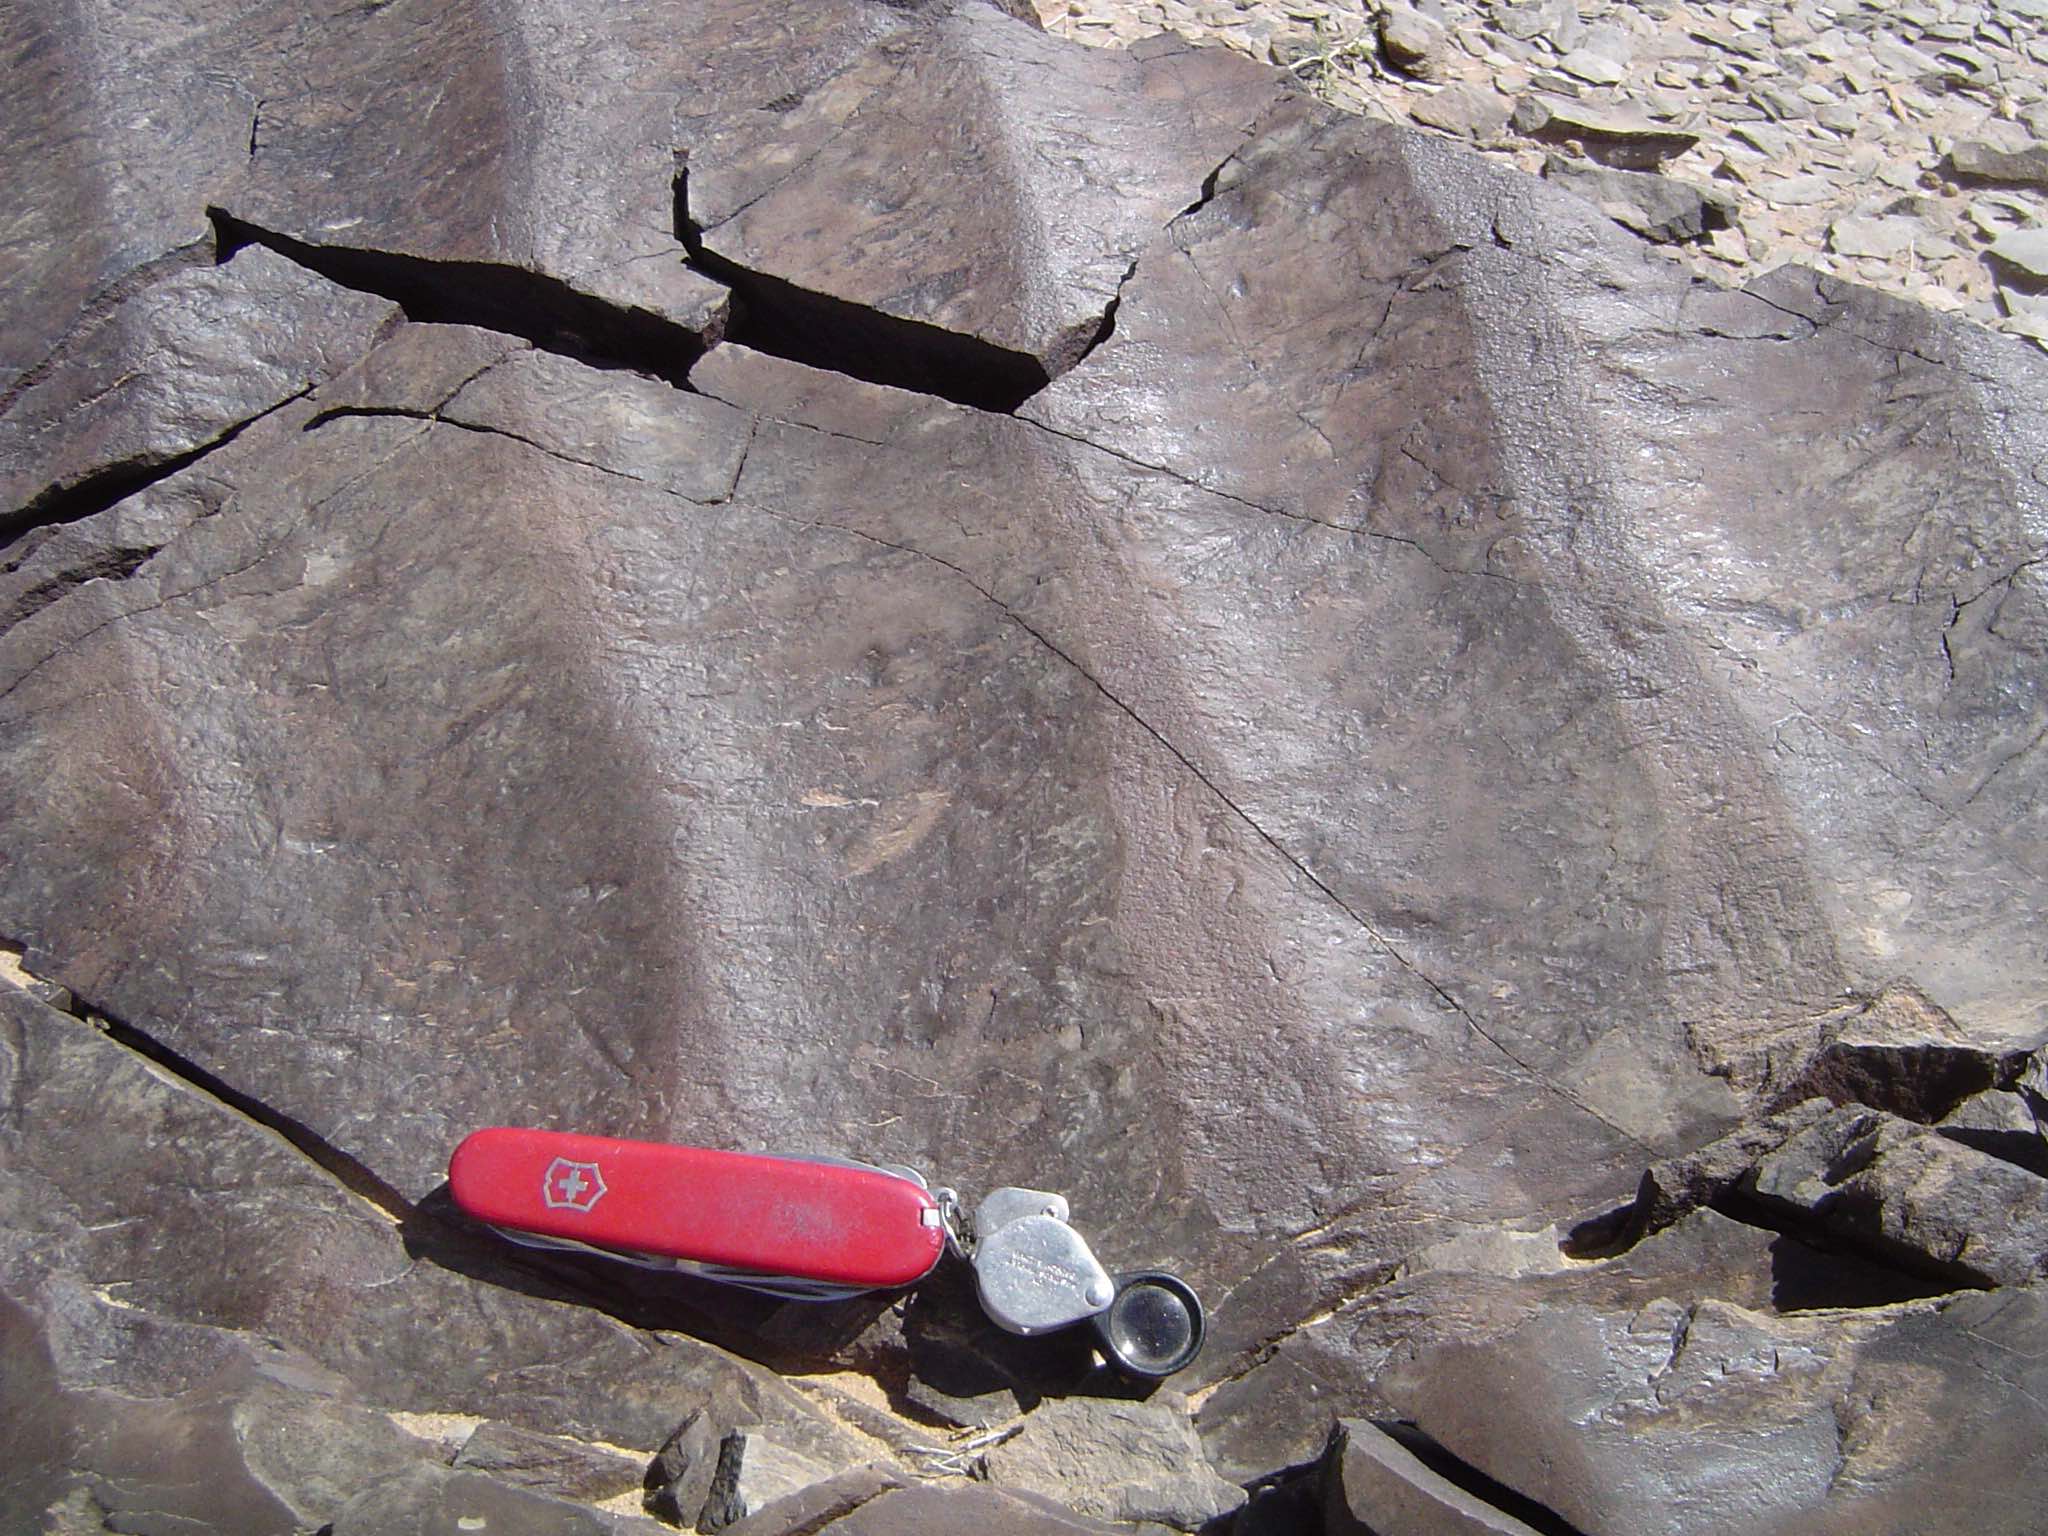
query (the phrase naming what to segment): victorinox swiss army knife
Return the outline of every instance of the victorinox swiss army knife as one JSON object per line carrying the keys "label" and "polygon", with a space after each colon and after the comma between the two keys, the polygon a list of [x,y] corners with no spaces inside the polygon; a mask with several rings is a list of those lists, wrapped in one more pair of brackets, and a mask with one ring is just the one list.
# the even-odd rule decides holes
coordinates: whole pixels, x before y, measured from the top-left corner
{"label": "victorinox swiss army knife", "polygon": [[1013,1187],[992,1190],[964,1224],[954,1190],[930,1187],[916,1171],[829,1158],[749,1154],[528,1129],[489,1128],[466,1137],[450,1161],[450,1192],[459,1208],[520,1244],[588,1252],[653,1268],[680,1270],[785,1298],[821,1301],[914,1284],[930,1273],[949,1249],[972,1263],[982,1306],[999,1328],[1032,1336],[1087,1322],[1119,1368],[1141,1377],[1162,1377],[1189,1365],[1201,1346],[1204,1322],[1198,1297],[1180,1278],[1156,1270],[1111,1275],[1068,1221],[1068,1202],[1058,1194]]}

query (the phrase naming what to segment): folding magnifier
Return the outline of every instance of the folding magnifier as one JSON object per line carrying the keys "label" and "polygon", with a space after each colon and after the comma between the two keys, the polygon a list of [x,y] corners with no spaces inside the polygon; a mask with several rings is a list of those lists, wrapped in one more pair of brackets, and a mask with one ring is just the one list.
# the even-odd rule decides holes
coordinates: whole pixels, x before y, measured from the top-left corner
{"label": "folding magnifier", "polygon": [[1111,1275],[1068,1221],[1069,1203],[1057,1194],[1008,1186],[991,1191],[964,1225],[954,1190],[932,1187],[914,1170],[828,1158],[751,1154],[516,1128],[488,1128],[466,1137],[450,1161],[450,1192],[459,1208],[520,1244],[589,1253],[653,1268],[677,1270],[789,1299],[828,1300],[915,1284],[929,1274],[949,1248],[972,1263],[983,1308],[1001,1329],[1030,1337],[1088,1322],[1106,1354],[1131,1376],[1165,1377],[1192,1363],[1203,1341],[1204,1315],[1195,1291],[1176,1276],[1155,1270]]}

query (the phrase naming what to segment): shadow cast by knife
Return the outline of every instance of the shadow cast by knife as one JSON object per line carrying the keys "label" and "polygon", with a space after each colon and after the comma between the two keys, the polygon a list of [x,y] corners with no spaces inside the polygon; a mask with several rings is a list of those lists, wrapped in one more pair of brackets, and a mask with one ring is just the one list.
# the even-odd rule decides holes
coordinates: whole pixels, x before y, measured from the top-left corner
{"label": "shadow cast by knife", "polygon": [[454,1203],[445,1182],[413,1205],[399,1226],[407,1256],[491,1286],[544,1300],[594,1308],[632,1327],[684,1332],[783,1374],[852,1369],[876,1378],[900,1412],[935,1424],[982,1425],[1027,1410],[1046,1397],[1075,1395],[1143,1398],[1157,1388],[1155,1382],[1134,1382],[1102,1362],[1085,1327],[1027,1339],[996,1328],[978,1304],[971,1268],[950,1257],[912,1291],[879,1291],[831,1301],[782,1299],[690,1274],[648,1269],[602,1256],[524,1246],[465,1215]]}
{"label": "shadow cast by knife", "polygon": [[454,1203],[445,1182],[416,1203],[401,1223],[401,1238],[408,1256],[480,1282],[536,1298],[595,1308],[630,1326],[687,1333],[780,1372],[815,1371],[843,1358],[900,1301],[899,1293],[876,1292],[828,1302],[790,1301],[679,1272],[654,1270],[596,1255],[524,1246],[469,1218]]}

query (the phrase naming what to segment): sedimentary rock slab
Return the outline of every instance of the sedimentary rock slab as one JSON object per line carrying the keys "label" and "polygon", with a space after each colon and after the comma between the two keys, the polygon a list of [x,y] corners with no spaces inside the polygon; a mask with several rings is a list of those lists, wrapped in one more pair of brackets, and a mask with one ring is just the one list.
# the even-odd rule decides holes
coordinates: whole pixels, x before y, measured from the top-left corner
{"label": "sedimentary rock slab", "polygon": [[[1039,383],[1075,362],[1104,330],[1132,263],[1162,223],[1199,198],[1207,176],[1235,149],[1279,91],[1279,78],[1220,49],[1194,50],[1166,35],[1131,53],[1079,53],[980,4],[952,6],[925,31],[891,37],[821,87],[727,121],[686,147],[686,218],[705,252],[779,285],[769,290],[734,277],[756,309],[821,296],[887,318],[958,333],[1037,363]],[[877,328],[868,343],[881,349],[901,340]]]}
{"label": "sedimentary rock slab", "polygon": [[1760,1160],[1741,1187],[1772,1204],[1805,1213],[1832,1233],[1968,1285],[2026,1284],[2048,1275],[2048,1179],[1939,1133],[1851,1104],[1835,1111]]}
{"label": "sedimentary rock slab", "polygon": [[[1174,48],[1082,58],[974,4],[568,8],[411,0],[283,20],[193,5],[137,80],[168,103],[213,35],[252,82],[251,141],[216,189],[206,154],[165,184],[217,209],[223,266],[149,266],[176,221],[147,227],[103,306],[73,294],[48,230],[30,242],[31,294],[74,338],[19,365],[0,470],[70,521],[24,529],[0,565],[0,938],[109,1027],[10,1003],[0,1266],[27,1402],[63,1408],[7,1495],[26,1520],[95,1493],[67,1478],[112,1392],[146,1397],[204,1453],[164,1469],[93,1451],[128,1512],[201,1480],[221,1496],[170,1513],[259,1529],[561,1515],[371,1431],[325,1484],[254,1469],[219,1428],[259,1374],[245,1334],[340,1382],[252,1416],[463,1415],[558,1439],[660,1447],[676,1512],[710,1497],[703,1448],[743,1429],[829,1475],[879,1454],[972,1464],[975,1441],[906,1444],[905,1401],[975,1429],[1026,1416],[994,1464],[1071,1505],[1198,1522],[1244,1483],[1315,1458],[1336,1412],[1395,1422],[1585,1532],[1855,1528],[1901,1506],[1976,1532],[2010,1526],[2039,1468],[2038,1287],[2016,1241],[1994,1269],[1908,1273],[1831,1249],[1825,1220],[1765,1231],[1743,1180],[1826,1112],[1806,1092],[1945,1122],[1968,1094],[2040,1097],[2042,847],[2044,368],[2009,344],[1793,271],[1735,293],[1695,282],[1575,198],[1403,132],[1338,118],[1239,63]],[[436,1191],[460,1135],[493,1121],[905,1162],[958,1185],[1058,1188],[1113,1269],[1169,1264],[1210,1299],[1209,1353],[1146,1412],[1185,1478],[1044,1454],[1065,1423],[1102,1439],[1123,1409],[1080,1338],[997,1338],[956,1265],[916,1293],[810,1309],[520,1253],[451,1219]],[[1947,1263],[2013,1224],[1943,1172],[2031,1195],[2040,1179],[1937,1127],[1881,1124],[1876,1190]],[[805,1507],[838,1530],[1085,1527],[1039,1501],[949,1485]],[[203,407],[150,416],[129,403],[156,376]],[[678,1326],[812,1377],[796,1392]],[[200,302],[257,274],[276,304]]]}
{"label": "sedimentary rock slab", "polygon": [[63,515],[57,501],[91,494],[101,484],[118,491],[214,446],[250,422],[344,371],[401,321],[398,307],[386,300],[340,288],[267,250],[248,249],[221,265],[187,268],[149,286],[80,332],[35,380],[15,393],[0,416],[0,528],[12,534]]}
{"label": "sedimentary rock slab", "polygon": [[1328,1453],[1326,1527],[1336,1536],[1421,1536],[1441,1532],[1448,1536],[1533,1536],[1532,1527],[1461,1488],[1431,1468],[1384,1430],[1366,1421],[1343,1421]]}

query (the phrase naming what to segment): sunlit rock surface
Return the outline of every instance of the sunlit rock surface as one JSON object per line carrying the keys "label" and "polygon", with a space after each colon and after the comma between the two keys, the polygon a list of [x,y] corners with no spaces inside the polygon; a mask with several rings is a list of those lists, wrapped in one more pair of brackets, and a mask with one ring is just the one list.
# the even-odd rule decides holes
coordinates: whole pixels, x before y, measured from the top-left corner
{"label": "sunlit rock surface", "polygon": [[[1419,136],[1334,115],[1241,60],[1164,43],[1090,54],[981,5],[392,3],[319,9],[167,0],[151,24],[35,1],[8,16],[1,115],[26,153],[1,255],[0,932],[75,1011],[10,993],[0,1034],[0,1249],[9,1527],[626,1529],[647,1517],[598,1473],[658,1453],[670,1519],[707,1519],[721,1458],[810,1469],[744,1529],[1091,1531],[1105,1513],[1198,1523],[1282,1506],[1385,1529],[1419,1509],[1586,1532],[2025,1531],[2042,1468],[2043,911],[2048,367],[2016,343],[1791,269],[1735,293],[1702,285],[1567,194]],[[907,1162],[974,1195],[1002,1182],[1061,1190],[1111,1268],[1175,1268],[1210,1304],[1208,1351],[1145,1410],[1149,1463],[1084,1339],[1000,1335],[950,1265],[913,1295],[807,1307],[515,1248],[460,1221],[440,1187],[456,1140],[491,1122]]]}

